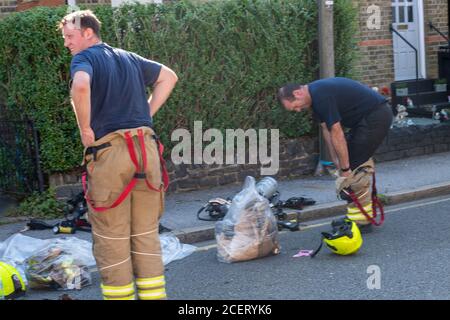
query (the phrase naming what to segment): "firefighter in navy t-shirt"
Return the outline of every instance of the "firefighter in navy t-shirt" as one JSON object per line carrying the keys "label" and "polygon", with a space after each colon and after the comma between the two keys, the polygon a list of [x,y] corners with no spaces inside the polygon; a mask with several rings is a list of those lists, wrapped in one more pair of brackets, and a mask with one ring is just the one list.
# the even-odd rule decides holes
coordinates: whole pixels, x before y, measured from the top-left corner
{"label": "firefighter in navy t-shirt", "polygon": [[[62,19],[59,26],[64,38],[64,46],[68,48],[73,56],[71,64],[71,98],[85,151],[84,162],[86,166],[87,188],[85,194],[89,207],[88,219],[92,226],[93,252],[101,278],[101,286],[104,299],[113,300],[135,300],[135,285],[138,299],[166,299],[164,271],[158,230],[159,220],[163,212],[164,193],[168,182],[160,143],[152,128],[152,117],[168,98],[178,79],[172,70],[161,64],[144,58],[131,52],[112,47],[101,41],[100,32],[101,23],[90,10],[72,12]],[[148,98],[145,88],[152,86],[152,95]]]}
{"label": "firefighter in navy t-shirt", "polygon": [[[371,223],[370,218],[373,218],[371,193],[369,192],[371,175],[374,171],[373,155],[387,135],[392,123],[393,117],[391,108],[384,97],[365,85],[347,78],[336,77],[317,80],[307,84],[290,83],[280,88],[278,92],[278,98],[286,110],[299,112],[305,110],[312,110],[314,119],[318,120],[323,130],[323,136],[333,161],[340,173],[336,184],[338,193],[342,195],[342,191],[350,187],[356,195],[363,210],[368,214],[369,219],[351,199],[347,197],[348,203],[347,217],[356,222],[366,232],[370,230]],[[344,133],[347,128],[348,132]]]}

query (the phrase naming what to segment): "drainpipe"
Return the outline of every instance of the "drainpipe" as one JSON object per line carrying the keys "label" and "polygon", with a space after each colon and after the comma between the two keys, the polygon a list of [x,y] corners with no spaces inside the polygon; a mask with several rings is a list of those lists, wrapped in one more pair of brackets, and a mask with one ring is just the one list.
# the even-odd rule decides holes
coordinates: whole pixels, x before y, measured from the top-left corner
{"label": "drainpipe", "polygon": [[[318,0],[319,34],[319,52],[320,74],[320,78],[327,78],[335,76],[334,39],[334,31],[333,9],[334,1],[330,0]],[[323,162],[329,163],[332,162],[331,156],[329,154],[327,147],[323,138],[322,129],[319,123],[319,160],[314,175],[319,176],[323,175],[325,171],[323,166]]]}

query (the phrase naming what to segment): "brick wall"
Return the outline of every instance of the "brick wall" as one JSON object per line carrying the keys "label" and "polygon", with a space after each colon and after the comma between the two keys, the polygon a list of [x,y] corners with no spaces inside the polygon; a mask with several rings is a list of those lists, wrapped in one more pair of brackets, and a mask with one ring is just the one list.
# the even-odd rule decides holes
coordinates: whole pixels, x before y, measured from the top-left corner
{"label": "brick wall", "polygon": [[435,125],[414,126],[403,128],[392,128],[387,138],[379,148],[374,158],[378,162],[385,161],[396,160],[404,158],[423,155],[450,151],[450,123],[447,122]]}
{"label": "brick wall", "polygon": [[[23,11],[31,8],[37,6],[57,6],[66,4],[66,0],[0,0],[0,18],[12,12],[19,11]],[[93,5],[102,4],[106,4],[110,5],[112,0],[77,0],[76,3],[79,4]]]}
{"label": "brick wall", "polygon": [[[450,151],[450,122],[423,126],[414,126],[403,128],[395,128],[391,129],[388,136],[378,150],[374,157],[377,162],[395,160],[410,157]],[[180,192],[203,189],[229,184],[241,184],[245,177],[250,175],[260,179],[260,165],[186,165],[182,164],[176,166],[167,160],[171,183],[168,192]],[[277,180],[282,180],[310,176],[316,168],[319,147],[317,138],[303,138],[280,141],[280,170],[275,176]],[[61,198],[68,198],[81,190],[80,180],[81,170],[70,174],[55,174],[50,177],[50,185],[56,188],[57,196]]]}
{"label": "brick wall", "polygon": [[[169,172],[170,180],[169,192],[179,192],[209,188],[222,185],[231,184],[241,184],[245,177],[249,175],[253,176],[257,178],[261,177],[260,170],[260,165],[207,165],[185,164],[175,165],[168,159],[167,166]],[[279,152],[280,153],[279,164],[280,169],[276,176],[279,180],[311,175],[314,171],[316,167],[319,147],[317,138],[301,137],[303,138],[284,140],[280,141]],[[80,180],[81,174],[80,170],[67,174],[55,174],[50,177],[49,182],[50,186],[55,187],[57,191],[57,196],[62,198],[71,196],[74,192],[78,192],[81,188]]]}
{"label": "brick wall", "polygon": [[65,4],[65,0],[17,0],[17,4],[16,11],[24,11],[32,8],[38,6],[44,6],[51,7],[60,6]]}
{"label": "brick wall", "polygon": [[448,0],[426,0],[424,3],[424,12],[425,30],[426,36],[425,41],[426,53],[427,75],[428,78],[438,78],[437,50],[440,45],[446,45],[446,41],[435,31],[431,31],[428,26],[428,22],[431,21],[443,34],[447,35],[448,29],[447,17],[448,7]]}
{"label": "brick wall", "polygon": [[[355,71],[357,79],[371,86],[389,86],[394,80],[394,67],[392,41],[392,35],[389,30],[389,26],[392,22],[391,1],[360,0],[355,2],[359,13],[359,31],[357,35],[358,47],[360,58],[356,65]],[[437,49],[440,45],[445,45],[445,41],[436,32],[429,29],[428,22],[432,21],[435,26],[446,35],[448,30],[447,15],[447,9],[448,5],[447,0],[424,0],[424,20],[426,59],[426,72],[428,78],[438,78]],[[368,7],[372,5],[376,5],[380,7],[381,13],[381,20],[380,29],[374,29],[370,30],[367,25],[367,21],[371,14],[367,12]]]}
{"label": "brick wall", "polygon": [[[392,36],[388,28],[392,22],[391,5],[391,1],[380,0],[376,1],[372,0],[359,0],[354,2],[358,9],[359,17],[358,23],[359,31],[356,37],[358,42],[359,58],[355,68],[356,78],[370,86],[376,86],[380,87],[384,85],[390,85],[394,78],[393,54],[392,45]],[[371,29],[367,26],[367,22],[372,14],[367,11],[370,5],[375,5],[379,6],[381,15],[380,29]]]}
{"label": "brick wall", "polygon": [[94,5],[99,4],[111,4],[111,0],[76,0],[77,5],[80,4],[85,4],[89,5],[90,4]]}

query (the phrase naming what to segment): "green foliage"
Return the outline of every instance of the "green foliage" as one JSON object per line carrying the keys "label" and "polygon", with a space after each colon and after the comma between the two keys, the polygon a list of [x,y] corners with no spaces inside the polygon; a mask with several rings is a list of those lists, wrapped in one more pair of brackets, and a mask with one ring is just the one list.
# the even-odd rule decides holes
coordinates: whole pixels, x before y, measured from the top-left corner
{"label": "green foliage", "polygon": [[443,78],[439,78],[441,79],[437,79],[433,82],[436,84],[447,84],[447,79]]}
{"label": "green foliage", "polygon": [[56,29],[56,24],[66,12],[64,7],[53,9],[39,8],[21,13],[14,13],[4,18],[0,23],[0,76],[0,80],[7,88],[7,108],[17,117],[27,117],[34,120],[41,137],[41,146],[40,150],[44,168],[48,171],[56,171],[68,169],[79,164],[80,160],[81,147],[76,129],[76,121],[71,107],[69,103],[68,88],[69,79],[68,70],[70,58],[63,46],[61,35]]}
{"label": "green foliage", "polygon": [[[265,0],[193,1],[183,0],[164,5],[128,5],[114,9],[109,6],[95,6],[94,11],[102,22],[102,39],[109,44],[130,50],[168,66],[176,72],[180,79],[170,99],[155,117],[155,127],[168,149],[172,146],[170,140],[171,132],[178,127],[193,130],[194,121],[203,120],[203,128],[216,128],[222,130],[229,128],[279,128],[282,137],[296,137],[311,133],[310,115],[289,113],[281,109],[276,97],[277,88],[288,82],[308,82],[318,78],[317,25],[317,2],[308,0]],[[66,7],[52,8],[40,8],[13,14],[0,21],[0,82],[8,88],[7,99],[8,108],[33,119],[40,133],[43,168],[47,172],[66,171],[80,164],[81,147],[75,117],[69,103],[68,91],[70,56],[63,46],[63,41],[55,26],[66,13]],[[349,76],[354,55],[354,32],[356,11],[351,6],[351,0],[335,1],[336,75]]]}
{"label": "green foliage", "polygon": [[357,37],[354,37],[358,30],[357,21],[358,23],[357,11],[354,6],[354,1],[348,0],[335,1],[334,12],[334,26],[335,64],[336,74],[342,76],[354,78],[356,75],[353,70],[355,64],[359,57],[358,56]]}
{"label": "green foliage", "polygon": [[50,187],[48,190],[42,193],[35,192],[26,198],[20,203],[18,207],[8,210],[7,213],[8,216],[24,216],[36,218],[44,218],[48,219],[55,218],[59,218],[63,217],[66,204],[56,199],[55,190]]}

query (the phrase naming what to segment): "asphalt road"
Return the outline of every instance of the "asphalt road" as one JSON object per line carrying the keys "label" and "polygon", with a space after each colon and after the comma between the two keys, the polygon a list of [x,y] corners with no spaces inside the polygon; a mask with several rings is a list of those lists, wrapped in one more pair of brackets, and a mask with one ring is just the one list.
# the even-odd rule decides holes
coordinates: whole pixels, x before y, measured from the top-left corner
{"label": "asphalt road", "polygon": [[[214,242],[196,244],[198,248],[197,252],[181,260],[171,262],[166,267],[167,292],[170,299],[179,300],[306,300],[377,299],[400,300],[422,299],[427,300],[450,299],[450,242],[448,238],[450,231],[449,196],[398,205],[386,208],[386,220],[383,226],[364,236],[363,246],[357,254],[352,256],[337,256],[324,247],[314,260],[308,257],[292,257],[301,249],[316,249],[320,240],[320,231],[329,230],[329,220],[309,222],[301,232],[282,232],[279,236],[281,247],[281,254],[251,261],[229,264],[218,262]],[[101,300],[98,272],[94,271],[92,275],[92,285],[77,291],[43,291],[29,290],[23,300],[57,299],[64,293],[68,293],[72,298],[86,300]],[[1,226],[0,242],[8,236],[6,229],[11,233],[20,230],[21,224]],[[42,238],[52,237],[51,231],[27,231],[25,235]],[[89,234],[79,232],[75,235],[89,240]]]}

